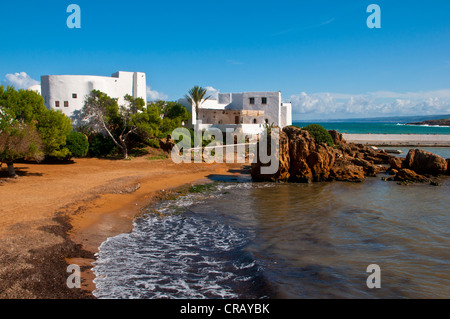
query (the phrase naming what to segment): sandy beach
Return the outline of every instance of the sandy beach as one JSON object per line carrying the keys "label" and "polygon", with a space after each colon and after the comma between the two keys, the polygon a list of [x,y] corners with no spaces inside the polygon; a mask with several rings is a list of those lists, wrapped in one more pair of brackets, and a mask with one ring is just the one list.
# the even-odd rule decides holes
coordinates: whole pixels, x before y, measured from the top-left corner
{"label": "sandy beach", "polygon": [[[152,202],[159,191],[175,188],[186,184],[207,182],[210,175],[233,175],[242,172],[244,164],[174,164],[170,159],[150,160],[144,157],[127,160],[77,159],[71,164],[44,164],[20,163],[16,165],[19,176],[16,180],[5,178],[5,167],[1,170],[0,182],[0,298],[92,298],[91,292],[95,287],[91,281],[94,277],[90,270],[94,255],[99,245],[109,237],[132,230],[132,220],[141,208]],[[67,274],[66,269],[68,264],[79,264],[82,268],[82,289],[69,289],[66,285]]]}
{"label": "sandy beach", "polygon": [[349,142],[369,145],[380,146],[424,146],[433,147],[437,146],[442,147],[450,147],[450,135],[424,134],[345,134],[344,132],[343,137],[344,139]]}

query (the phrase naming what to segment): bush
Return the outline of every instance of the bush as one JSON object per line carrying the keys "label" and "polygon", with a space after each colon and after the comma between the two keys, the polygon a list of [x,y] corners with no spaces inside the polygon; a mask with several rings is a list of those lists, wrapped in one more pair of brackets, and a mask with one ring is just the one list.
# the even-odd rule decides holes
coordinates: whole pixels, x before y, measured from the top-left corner
{"label": "bush", "polygon": [[310,124],[303,128],[303,129],[308,131],[314,138],[316,142],[325,143],[329,145],[329,146],[333,146],[334,144],[332,137],[326,129],[320,125],[316,124]]}
{"label": "bush", "polygon": [[109,138],[104,136],[101,134],[96,134],[94,135],[93,135],[89,143],[89,156],[94,157],[102,157],[110,155],[116,150],[116,146],[113,141]]}
{"label": "bush", "polygon": [[154,138],[149,138],[151,139],[148,139],[146,144],[151,147],[154,148],[160,148],[160,141],[158,139]]}
{"label": "bush", "polygon": [[66,140],[66,145],[73,157],[85,157],[87,154],[89,147],[89,143],[86,137],[83,133],[72,131],[67,135]]}

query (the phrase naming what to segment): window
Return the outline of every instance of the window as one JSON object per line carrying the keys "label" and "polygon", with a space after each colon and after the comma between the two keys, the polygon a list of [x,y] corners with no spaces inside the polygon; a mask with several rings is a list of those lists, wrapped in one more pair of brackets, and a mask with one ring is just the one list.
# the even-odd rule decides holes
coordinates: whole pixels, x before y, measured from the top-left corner
{"label": "window", "polygon": [[55,101],[55,107],[59,107],[60,105],[60,101]]}
{"label": "window", "polygon": [[267,104],[267,98],[266,97],[262,97],[261,102],[263,104]]}
{"label": "window", "polygon": [[254,97],[250,97],[249,100],[249,104],[255,104],[255,98]]}
{"label": "window", "polygon": [[77,98],[77,94],[75,93],[73,93],[72,96],[72,98],[76,99]]}
{"label": "window", "polygon": [[256,124],[257,123],[257,119],[255,119],[257,118],[253,119],[253,124]]}
{"label": "window", "polygon": [[64,101],[64,107],[69,107],[69,102],[68,101]]}

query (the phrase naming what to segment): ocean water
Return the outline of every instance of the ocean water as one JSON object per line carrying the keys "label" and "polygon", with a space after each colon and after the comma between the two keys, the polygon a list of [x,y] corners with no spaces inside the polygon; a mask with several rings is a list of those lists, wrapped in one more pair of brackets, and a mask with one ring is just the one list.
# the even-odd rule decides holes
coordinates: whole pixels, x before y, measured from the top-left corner
{"label": "ocean water", "polygon": [[[216,182],[213,187],[203,193],[192,193],[174,200],[161,202],[150,209],[147,215],[135,221],[134,231],[110,238],[100,246],[94,270],[97,277],[95,295],[100,298],[450,298],[450,179],[443,178],[440,186],[417,184],[404,186],[391,182],[382,182],[379,175],[362,183],[346,183],[342,182],[303,184],[252,183],[245,179],[239,182]],[[381,289],[369,289],[365,283],[369,274],[365,270],[372,263],[381,267]],[[152,213],[153,209],[158,210],[158,214]]]}
{"label": "ocean water", "polygon": [[[364,123],[342,122],[315,122],[315,124],[319,124],[329,130],[336,130],[341,133],[358,134],[365,134],[369,133],[374,134],[442,134],[450,134],[450,126],[438,126],[416,125],[407,125],[400,123]],[[309,124],[313,124],[314,123],[295,122],[294,120],[293,125],[300,127],[304,127]]]}

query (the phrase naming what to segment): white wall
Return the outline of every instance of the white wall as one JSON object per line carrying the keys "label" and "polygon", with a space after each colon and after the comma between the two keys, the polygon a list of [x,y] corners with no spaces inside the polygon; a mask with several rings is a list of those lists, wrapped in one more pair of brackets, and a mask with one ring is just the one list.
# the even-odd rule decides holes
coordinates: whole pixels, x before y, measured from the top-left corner
{"label": "white wall", "polygon": [[[118,98],[119,105],[125,104],[124,97],[127,93],[135,98],[141,97],[146,101],[146,82],[145,73],[137,72],[121,72],[114,73],[111,77],[97,76],[73,75],[53,75],[41,76],[41,93],[45,101],[45,105],[49,108],[60,110],[68,116],[72,116],[73,111],[81,110],[84,104],[85,98],[92,90],[99,90],[114,98]],[[59,107],[56,107],[56,101],[59,101]],[[66,101],[68,106],[63,106]],[[76,93],[76,97],[71,96]]]}
{"label": "white wall", "polygon": [[292,125],[292,107],[291,103],[281,103],[281,127],[289,126]]}

